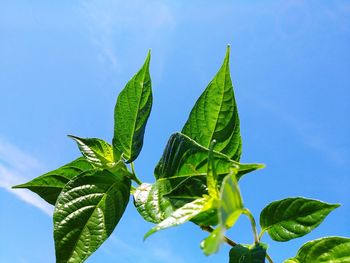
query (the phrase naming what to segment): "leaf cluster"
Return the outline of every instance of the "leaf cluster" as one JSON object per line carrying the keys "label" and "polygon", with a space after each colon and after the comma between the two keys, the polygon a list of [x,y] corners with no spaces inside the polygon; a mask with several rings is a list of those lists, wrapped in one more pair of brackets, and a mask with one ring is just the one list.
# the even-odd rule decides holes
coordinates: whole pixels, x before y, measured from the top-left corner
{"label": "leaf cluster", "polygon": [[[326,216],[339,205],[301,197],[288,198],[270,203],[260,212],[260,234],[258,234],[256,221],[249,209],[245,206],[239,186],[239,182],[244,175],[264,167],[262,164],[241,164],[242,144],[238,111],[235,99],[229,66],[230,48],[228,47],[222,66],[196,102],[182,130],[171,135],[160,159],[154,170],[155,181],[151,183],[144,183],[137,177],[134,167],[134,162],[138,157],[142,148],[145,130],[152,106],[152,90],[149,70],[150,60],[150,52],[141,68],[129,81],[119,95],[115,106],[114,117],[114,132],[112,144],[97,138],[85,138],[69,135],[77,144],[83,156],[53,171],[49,172],[15,188],[26,188],[36,193],[49,203],[55,206],[53,218],[56,262],[61,263],[72,262],[76,263],[83,262],[110,236],[123,215],[131,195],[135,207],[144,220],[156,224],[144,235],[145,239],[158,231],[188,222],[192,222],[210,234],[199,244],[204,254],[209,255],[217,252],[222,244],[226,243],[232,247],[229,254],[229,263],[260,263],[272,260],[267,252],[268,246],[260,241],[265,232],[275,241],[284,242],[306,235],[322,223]],[[350,239],[341,237],[328,237],[308,242],[302,246],[296,256],[284,262],[288,263],[350,262]],[[246,216],[252,226],[253,242],[248,245],[238,244],[226,237],[226,231],[233,227],[240,216]]]}

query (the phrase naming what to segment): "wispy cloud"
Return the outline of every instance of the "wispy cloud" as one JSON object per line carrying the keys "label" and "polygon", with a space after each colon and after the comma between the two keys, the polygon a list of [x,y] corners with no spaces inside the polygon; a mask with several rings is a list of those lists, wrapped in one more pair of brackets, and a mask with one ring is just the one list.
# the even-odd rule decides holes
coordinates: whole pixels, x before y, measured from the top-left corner
{"label": "wispy cloud", "polygon": [[130,0],[132,1],[95,0],[91,1],[84,1],[80,11],[84,19],[84,23],[88,31],[89,38],[99,51],[99,55],[100,60],[109,63],[112,67],[117,69],[120,68],[118,54],[117,50],[124,46],[124,50],[131,47],[135,49],[135,45],[148,45],[158,40],[160,35],[166,31],[171,30],[175,25],[174,15],[166,2],[157,0],[144,1]]}
{"label": "wispy cloud", "polygon": [[15,185],[24,183],[41,173],[42,173],[43,167],[37,160],[14,145],[0,137],[0,186],[11,193],[15,195],[24,201],[38,208],[45,213],[49,215],[52,215],[53,208],[34,194],[24,189],[11,189],[11,187]]}

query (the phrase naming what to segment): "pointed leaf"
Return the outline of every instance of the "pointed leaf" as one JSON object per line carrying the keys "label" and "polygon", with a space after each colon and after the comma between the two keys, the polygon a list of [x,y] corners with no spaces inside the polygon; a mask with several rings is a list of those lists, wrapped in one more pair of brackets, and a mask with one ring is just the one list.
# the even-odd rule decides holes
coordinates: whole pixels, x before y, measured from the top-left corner
{"label": "pointed leaf", "polygon": [[350,262],[350,239],[342,237],[325,237],[305,243],[299,250],[296,257],[283,261],[286,263],[343,263]]}
{"label": "pointed leaf", "polygon": [[54,213],[54,232],[56,255],[56,263],[78,263],[82,262],[87,258],[110,236],[123,214],[129,199],[131,182],[130,179],[123,175],[123,170],[115,175],[106,170],[96,170],[94,174],[89,174],[76,177],[67,184],[62,191],[57,201]]}
{"label": "pointed leaf", "polygon": [[143,218],[147,221],[154,223],[159,223],[169,216],[173,211],[172,206],[168,199],[163,197],[163,193],[166,189],[165,190],[165,185],[159,182],[152,184],[154,185],[150,184],[144,183],[137,187],[134,193],[134,204],[137,210]]}
{"label": "pointed leaf", "polygon": [[72,179],[83,172],[93,169],[93,167],[86,159],[81,157],[57,169],[40,176],[24,184],[18,185],[12,188],[26,188],[36,193],[46,201],[49,203],[54,205],[61,191],[66,184]]}
{"label": "pointed leaf", "polygon": [[167,228],[176,226],[184,223],[190,220],[202,212],[207,210],[211,208],[212,207],[211,198],[205,197],[207,198],[203,198],[197,199],[190,203],[188,203],[180,208],[176,210],[169,216],[164,220],[147,232],[143,239],[145,239],[154,233]]}
{"label": "pointed leaf", "polygon": [[241,139],[239,117],[234,95],[232,82],[230,76],[229,64],[230,48],[228,47],[223,64],[214,78],[197,101],[189,116],[189,117],[182,131],[184,133],[204,147],[209,148],[210,143],[215,139],[217,141],[214,150],[221,152],[229,156],[232,160],[239,161],[242,150],[242,143]]}
{"label": "pointed leaf", "polygon": [[114,117],[115,122],[114,131],[113,145],[115,149],[115,160],[119,160],[120,154],[129,163],[135,160],[139,154],[143,145],[143,139],[146,125],[152,106],[152,98],[151,81],[149,72],[150,56],[150,51],[144,64],[137,74],[129,81],[119,95],[116,103]]}
{"label": "pointed leaf", "polygon": [[260,224],[263,230],[268,232],[273,240],[283,242],[306,235],[319,225],[320,225],[327,215],[333,210],[339,206],[339,204],[329,204],[317,200],[302,198],[304,197],[297,197],[295,198],[288,198],[273,202],[263,209],[260,216]]}
{"label": "pointed leaf", "polygon": [[80,138],[76,136],[68,135],[71,138],[76,141],[77,144],[80,150],[83,155],[89,162],[98,167],[108,167],[108,165],[112,165],[114,161],[113,158],[113,150],[111,145],[104,141],[100,139],[96,138]]}
{"label": "pointed leaf", "polygon": [[246,246],[238,245],[233,247],[230,251],[229,256],[230,258],[229,263],[265,263],[265,259],[266,255],[267,245],[262,243],[261,243],[251,246]]}

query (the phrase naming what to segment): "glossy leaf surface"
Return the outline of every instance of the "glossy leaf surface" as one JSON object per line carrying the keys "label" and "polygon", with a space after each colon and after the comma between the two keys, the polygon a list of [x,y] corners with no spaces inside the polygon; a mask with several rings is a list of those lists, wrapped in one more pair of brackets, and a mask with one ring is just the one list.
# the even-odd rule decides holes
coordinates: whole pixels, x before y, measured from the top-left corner
{"label": "glossy leaf surface", "polygon": [[119,94],[115,108],[114,117],[114,131],[113,146],[115,149],[115,160],[118,160],[120,155],[129,163],[135,160],[139,154],[143,145],[143,141],[146,124],[151,111],[152,103],[152,97],[151,80],[149,72],[150,57],[150,53],[148,53],[145,63],[139,71],[132,78],[126,85],[124,89]]}
{"label": "glossy leaf surface", "polygon": [[94,168],[86,159],[81,157],[57,169],[40,176],[34,179],[27,183],[15,186],[12,188],[26,188],[36,193],[37,194],[50,204],[54,205],[61,191],[66,184],[72,179],[83,172],[90,170]]}
{"label": "glossy leaf surface", "polygon": [[57,201],[54,213],[54,232],[56,255],[56,263],[77,263],[82,262],[92,254],[104,241],[113,231],[123,214],[129,199],[131,182],[129,178],[124,175],[122,170],[115,175],[106,170],[97,170],[92,174],[86,174],[76,177],[67,184],[62,191]]}
{"label": "glossy leaf surface", "polygon": [[240,126],[238,112],[233,90],[233,87],[230,75],[229,64],[230,48],[228,47],[223,64],[214,78],[197,101],[191,112],[182,132],[203,146],[209,148],[210,143],[215,139],[217,141],[214,150],[221,152],[230,157],[232,160],[239,161],[242,150],[242,144],[240,132]]}
{"label": "glossy leaf surface", "polygon": [[173,212],[164,220],[158,224],[149,231],[146,234],[144,238],[145,239],[154,233],[167,228],[176,226],[184,223],[190,220],[202,212],[203,212],[211,208],[212,208],[212,203],[210,198],[209,197],[205,197],[203,198],[197,199],[192,202],[186,204]]}
{"label": "glossy leaf surface", "polygon": [[110,165],[114,162],[113,157],[113,149],[111,145],[104,141],[100,139],[96,138],[82,138],[75,136],[69,135],[69,137],[76,141],[77,144],[82,154],[89,162],[98,167],[102,167]]}
{"label": "glossy leaf surface", "polygon": [[350,239],[342,237],[325,237],[305,243],[299,250],[295,258],[289,259],[283,262],[287,263],[343,263],[350,262]]}
{"label": "glossy leaf surface", "polygon": [[173,208],[171,204],[167,199],[163,197],[163,193],[166,189],[164,184],[155,182],[157,183],[151,184],[144,183],[137,187],[134,193],[134,204],[137,210],[143,218],[147,221],[154,223],[159,223],[169,216],[173,212]]}
{"label": "glossy leaf surface", "polygon": [[[206,189],[206,177],[208,170],[208,158],[209,150],[198,144],[187,136],[180,133],[175,133],[170,138],[162,156],[155,169],[155,175],[157,179],[165,179],[170,180],[173,189],[181,189],[181,186],[192,186],[192,182],[195,181],[196,189],[191,188],[194,192],[197,188]],[[246,173],[265,167],[260,164],[241,164],[233,161],[223,154],[213,151],[213,161],[211,169],[215,169],[219,181],[221,182],[224,176],[228,174],[233,169],[238,170],[237,178],[239,178]],[[208,192],[203,192],[197,191],[197,197],[200,197]],[[182,192],[188,192],[185,188]]]}
{"label": "glossy leaf surface", "polygon": [[331,211],[338,207],[338,204],[329,204],[316,200],[299,197],[294,198],[289,198],[273,202],[263,209],[260,216],[260,224],[263,230],[268,232],[271,238],[276,241],[285,241],[306,235],[319,225]]}
{"label": "glossy leaf surface", "polygon": [[266,255],[267,245],[260,243],[259,244],[251,246],[245,246],[239,245],[235,246],[230,250],[229,257],[229,263],[265,263],[265,259]]}

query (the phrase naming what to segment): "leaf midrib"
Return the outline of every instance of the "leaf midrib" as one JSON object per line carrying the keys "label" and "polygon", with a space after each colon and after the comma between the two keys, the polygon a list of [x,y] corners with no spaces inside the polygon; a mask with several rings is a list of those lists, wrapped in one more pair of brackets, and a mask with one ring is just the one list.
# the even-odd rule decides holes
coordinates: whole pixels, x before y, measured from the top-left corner
{"label": "leaf midrib", "polygon": [[[103,196],[98,203],[94,208],[92,212],[87,221],[87,222],[89,221],[91,217],[99,206],[102,200],[104,200],[107,195],[112,188],[117,184],[120,182],[118,181],[116,181],[116,182],[112,184],[104,194]],[[69,260],[71,259],[75,250],[79,240],[87,225],[88,224],[84,224],[84,226],[82,230],[80,231],[79,236],[76,242],[74,242],[74,249],[72,250],[71,251],[70,255],[68,259]],[[105,218],[105,215],[103,214],[104,215],[103,218]]]}
{"label": "leaf midrib", "polygon": [[[147,72],[147,67],[146,70],[143,72],[141,86],[141,91],[137,104],[136,112],[134,121],[133,125],[132,136],[130,136],[130,154],[129,159],[131,159],[132,155],[132,149],[135,131],[136,124],[139,114],[139,109],[142,97],[144,86],[144,84],[145,76]],[[135,77],[134,81],[133,79],[134,84],[135,84],[137,77]],[[148,64],[145,66],[148,67]]]}

